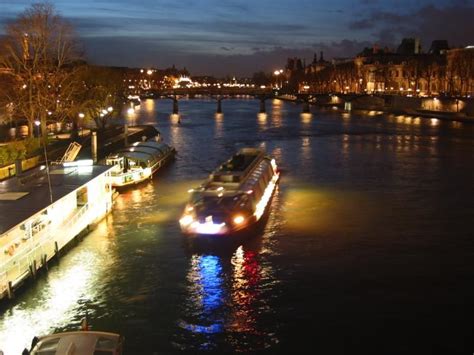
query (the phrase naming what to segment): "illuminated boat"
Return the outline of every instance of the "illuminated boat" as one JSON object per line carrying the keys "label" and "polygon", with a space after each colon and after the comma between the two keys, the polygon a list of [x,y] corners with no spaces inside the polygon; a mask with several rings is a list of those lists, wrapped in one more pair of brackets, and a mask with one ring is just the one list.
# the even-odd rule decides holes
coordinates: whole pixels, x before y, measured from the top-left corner
{"label": "illuminated boat", "polygon": [[156,171],[165,165],[174,158],[176,152],[174,148],[164,143],[155,141],[147,141],[143,142],[136,142],[131,146],[110,155],[106,159],[106,165],[115,166],[111,172],[111,180],[112,186],[120,188],[136,184],[151,178]]}
{"label": "illuminated boat", "polygon": [[23,352],[24,355],[57,354],[73,354],[90,355],[103,354],[118,355],[122,354],[123,342],[124,338],[118,334],[105,332],[91,331],[72,331],[44,336],[33,339],[32,347],[29,351],[25,349]]}
{"label": "illuminated boat", "polygon": [[230,159],[213,172],[205,182],[198,188],[190,190],[191,196],[189,201],[179,222],[182,231],[186,234],[211,235],[222,235],[234,233],[254,225],[263,215],[275,189],[279,176],[275,160],[268,156],[261,150],[253,148],[243,148]]}

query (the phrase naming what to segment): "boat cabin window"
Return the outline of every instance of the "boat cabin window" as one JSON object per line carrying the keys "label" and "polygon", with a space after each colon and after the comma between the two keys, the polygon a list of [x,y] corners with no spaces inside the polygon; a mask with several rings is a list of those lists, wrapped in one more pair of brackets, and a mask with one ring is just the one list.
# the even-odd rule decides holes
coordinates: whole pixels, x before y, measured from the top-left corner
{"label": "boat cabin window", "polygon": [[229,175],[221,175],[217,174],[219,175],[214,175],[212,180],[216,182],[238,182],[239,180],[239,176]]}
{"label": "boat cabin window", "polygon": [[88,201],[87,186],[85,186],[76,191],[77,202],[77,207],[84,206]]}
{"label": "boat cabin window", "polygon": [[121,157],[119,158],[107,159],[106,161],[106,165],[119,165],[122,170],[124,166],[124,161],[123,157]]}
{"label": "boat cabin window", "polygon": [[47,340],[38,344],[35,349],[32,353],[32,355],[55,355],[56,353],[57,348],[60,341],[60,337],[55,338],[50,340]]}
{"label": "boat cabin window", "polygon": [[93,355],[112,355],[117,347],[118,343],[116,339],[113,339],[104,337],[100,337],[97,341]]}

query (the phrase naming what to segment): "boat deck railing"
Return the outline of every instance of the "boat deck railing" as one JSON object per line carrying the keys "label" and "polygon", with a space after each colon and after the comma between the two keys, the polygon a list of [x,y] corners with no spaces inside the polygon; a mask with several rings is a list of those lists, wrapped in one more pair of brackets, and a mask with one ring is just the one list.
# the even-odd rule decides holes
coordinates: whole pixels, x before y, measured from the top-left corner
{"label": "boat deck railing", "polygon": [[[25,241],[26,244],[12,256],[8,256],[0,265],[0,270],[3,270],[0,274],[0,299],[7,292],[8,282],[12,282],[13,288],[31,273],[36,273],[36,269],[43,265],[36,262],[45,262],[50,259],[60,250],[73,238],[86,228],[91,221],[89,214],[94,213],[94,210],[88,202],[86,204],[77,209],[75,213],[63,223],[55,226],[48,225],[33,236]],[[30,269],[34,266],[35,270]]]}

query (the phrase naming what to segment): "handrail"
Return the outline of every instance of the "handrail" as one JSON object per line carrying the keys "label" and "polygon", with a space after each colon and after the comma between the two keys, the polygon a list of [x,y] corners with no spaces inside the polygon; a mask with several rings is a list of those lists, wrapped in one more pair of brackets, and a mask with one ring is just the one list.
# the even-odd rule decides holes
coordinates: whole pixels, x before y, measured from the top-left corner
{"label": "handrail", "polygon": [[39,248],[43,247],[46,243],[51,241],[51,235],[55,234],[57,230],[70,228],[72,224],[77,222],[77,220],[85,214],[85,212],[89,210],[89,204],[85,204],[83,207],[66,222],[57,226],[53,229],[50,225],[41,231],[41,236],[31,237],[36,240],[31,241],[31,245],[25,246],[25,248],[14,255],[2,264],[0,266],[0,270],[9,270],[5,267],[12,263],[16,263],[20,259],[27,257],[33,252]]}

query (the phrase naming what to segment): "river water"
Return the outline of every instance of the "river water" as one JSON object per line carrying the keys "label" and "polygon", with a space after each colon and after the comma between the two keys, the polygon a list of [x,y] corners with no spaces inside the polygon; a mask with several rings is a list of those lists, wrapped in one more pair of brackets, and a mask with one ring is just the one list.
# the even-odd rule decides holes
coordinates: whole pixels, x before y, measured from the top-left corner
{"label": "river water", "polygon": [[[313,115],[301,115],[301,106],[276,100],[267,102],[267,115],[258,115],[258,101],[248,98],[223,100],[224,115],[215,116],[216,101],[201,99],[180,101],[180,118],[171,115],[171,100],[146,100],[137,113],[126,118],[130,124],[153,124],[159,129],[164,140],[178,149],[177,159],[151,181],[120,195],[112,213],[34,284],[29,285],[10,303],[0,310],[0,347],[7,355],[20,353],[33,336],[78,328],[87,310],[92,328],[117,332],[125,336],[125,354],[209,353],[367,353],[456,353],[473,351],[474,247],[473,229],[474,205],[474,125],[373,112],[347,113],[337,109],[313,110]],[[272,201],[269,217],[263,229],[243,244],[224,248],[213,246],[195,249],[180,232],[177,221],[187,198],[187,190],[199,184],[220,163],[243,146],[261,147],[274,156],[283,171],[279,187]]]}

